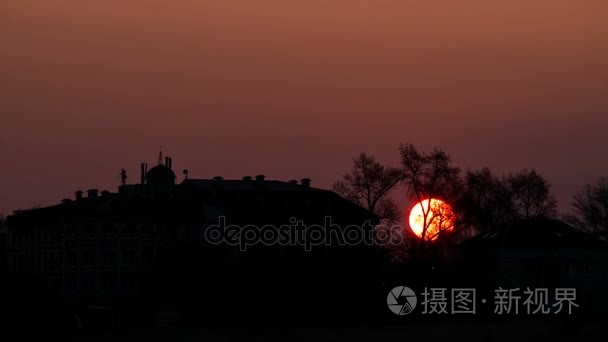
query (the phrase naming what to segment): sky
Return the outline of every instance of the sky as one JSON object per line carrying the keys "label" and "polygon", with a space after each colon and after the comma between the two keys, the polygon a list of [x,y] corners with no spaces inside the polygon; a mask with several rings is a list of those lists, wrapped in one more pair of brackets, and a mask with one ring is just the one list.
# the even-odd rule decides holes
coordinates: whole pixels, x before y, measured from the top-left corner
{"label": "sky", "polygon": [[607,0],[412,1],[402,0],[252,0],[94,1],[70,0],[7,0],[0,2],[0,214],[9,215],[15,209],[54,204],[81,189],[117,190],[121,168],[127,168],[129,182],[139,181],[139,162],[155,163],[160,148],[173,158],[174,169],[188,168],[191,178],[234,177],[262,174],[280,180],[311,178],[313,186],[327,188],[351,167],[352,158],[363,150],[385,163],[399,165],[398,144],[411,142],[425,151],[439,145],[463,169],[487,166],[498,175],[533,167],[549,180],[563,210],[568,210],[571,195],[582,186],[608,174],[605,139],[608,126],[608,41]]}

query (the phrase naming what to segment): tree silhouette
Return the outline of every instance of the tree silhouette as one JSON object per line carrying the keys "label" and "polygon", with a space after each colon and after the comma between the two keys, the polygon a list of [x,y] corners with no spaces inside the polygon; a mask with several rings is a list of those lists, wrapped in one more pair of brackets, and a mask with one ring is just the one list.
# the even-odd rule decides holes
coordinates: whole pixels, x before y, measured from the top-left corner
{"label": "tree silhouette", "polygon": [[566,220],[573,224],[579,228],[587,231],[605,240],[608,236],[608,178],[603,177],[593,184],[587,184],[573,196],[573,200],[572,205],[575,211],[574,214],[566,215]]}
{"label": "tree silhouette", "polygon": [[483,232],[495,228],[504,223],[516,219],[533,219],[547,217],[552,217],[556,215],[557,202],[551,192],[549,183],[534,170],[525,169],[515,174],[510,174],[501,178],[493,175],[489,169],[485,168],[481,170],[469,171],[465,175],[463,192],[459,209],[462,213],[463,220],[478,232]]}
{"label": "tree silhouette", "polygon": [[[375,158],[364,153],[353,159],[352,171],[333,184],[333,190],[344,197],[366,208],[380,217],[381,222],[392,226],[399,218],[397,206],[393,200],[387,196],[401,181],[405,187],[407,197],[414,204],[422,203],[422,232],[418,238],[408,228],[398,227],[400,239],[399,253],[413,255],[419,251],[424,253],[431,241],[441,240],[443,244],[451,244],[467,236],[490,230],[514,219],[532,219],[556,216],[557,202],[551,191],[549,182],[534,170],[524,169],[516,173],[500,177],[495,176],[488,168],[467,171],[463,177],[459,168],[453,165],[450,156],[438,147],[427,153],[420,151],[412,144],[402,144],[399,148],[401,159],[401,169],[381,165]],[[577,195],[581,214],[589,206],[587,217],[599,217],[595,208],[584,204],[590,202],[592,190],[587,190],[586,196]],[[608,181],[605,180],[603,196],[595,194],[595,198],[603,200],[606,216],[597,220],[604,222],[605,228],[608,219]],[[434,202],[429,199],[437,199],[444,202]],[[403,241],[403,236],[409,238]]]}
{"label": "tree silhouette", "polygon": [[531,219],[548,217],[552,217],[556,216],[557,210],[557,201],[550,191],[550,184],[540,175],[534,169],[530,170],[525,169],[514,175],[509,175],[505,180],[513,205],[513,210],[514,218],[527,219]]}
{"label": "tree silhouette", "polygon": [[375,160],[375,158],[362,152],[359,156],[353,159],[353,165],[350,173],[346,174],[339,180],[334,183],[333,188],[335,192],[375,214],[385,223],[393,223],[398,220],[399,212],[396,205],[393,200],[387,196],[393,190],[400,180],[400,173],[398,169],[393,167],[383,165]]}
{"label": "tree silhouette", "polygon": [[512,218],[512,208],[510,195],[508,190],[504,183],[487,168],[479,170],[468,170],[464,178],[464,190],[460,208],[463,213],[464,220],[478,232],[486,231],[507,221]]}
{"label": "tree silhouette", "polygon": [[438,239],[442,233],[454,229],[454,225],[458,218],[451,205],[442,201],[430,201],[430,204],[423,203],[422,207],[428,208],[428,214],[423,217],[423,221],[426,217],[427,230],[422,234],[427,241],[432,241]]}
{"label": "tree silhouette", "polygon": [[[430,153],[420,152],[413,144],[402,144],[399,149],[401,154],[402,170],[402,177],[409,199],[415,203],[422,203],[422,213],[423,217],[422,230],[419,242],[419,246],[422,251],[426,243],[447,228],[445,224],[436,226],[437,222],[455,222],[453,217],[444,217],[449,211],[437,205],[431,205],[432,201],[426,201],[434,198],[442,200],[446,203],[454,203],[461,187],[460,172],[459,168],[452,166],[450,156],[437,147]],[[434,231],[434,227],[438,227],[438,231]]]}

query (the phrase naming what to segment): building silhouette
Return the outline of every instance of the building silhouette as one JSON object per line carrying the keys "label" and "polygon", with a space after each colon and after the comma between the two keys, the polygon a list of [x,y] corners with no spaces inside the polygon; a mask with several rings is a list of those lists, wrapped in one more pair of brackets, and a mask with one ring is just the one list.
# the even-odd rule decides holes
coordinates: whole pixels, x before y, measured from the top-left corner
{"label": "building silhouette", "polygon": [[232,180],[216,177],[212,179],[190,179],[184,169],[185,179],[178,183],[170,158],[159,158],[159,163],[150,169],[142,162],[139,184],[126,184],[126,171],[121,172],[122,182],[117,192],[90,190],[75,192],[75,198],[62,200],[60,204],[16,212],[7,218],[8,236],[8,266],[14,272],[26,275],[56,292],[59,297],[73,303],[92,305],[160,305],[195,306],[203,302],[205,308],[216,313],[226,303],[213,303],[229,292],[246,287],[255,293],[251,302],[270,302],[270,296],[281,302],[282,292],[306,288],[310,296],[322,300],[318,293],[351,281],[360,284],[370,278],[374,256],[373,246],[362,243],[349,247],[333,242],[305,251],[302,246],[275,244],[253,244],[245,250],[234,244],[210,243],[204,237],[206,229],[217,224],[223,216],[225,223],[235,225],[278,226],[300,221],[307,225],[323,225],[330,216],[332,225],[339,230],[350,225],[372,229],[364,222],[376,219],[366,210],[330,191],[312,187],[310,179],[286,182],[266,179],[263,175]]}
{"label": "building silhouette", "polygon": [[462,280],[479,288],[494,289],[499,287],[508,288],[543,288],[553,290],[557,288],[571,288],[577,290],[577,302],[585,314],[604,314],[605,306],[608,296],[602,289],[608,285],[608,244],[557,219],[530,219],[511,221],[467,240],[460,244],[461,257],[458,262]]}

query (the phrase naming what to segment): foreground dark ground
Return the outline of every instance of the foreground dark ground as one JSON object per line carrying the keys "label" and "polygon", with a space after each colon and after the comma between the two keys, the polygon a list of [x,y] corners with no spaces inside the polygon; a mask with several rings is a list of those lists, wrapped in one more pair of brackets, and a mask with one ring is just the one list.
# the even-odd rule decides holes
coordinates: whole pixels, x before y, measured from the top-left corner
{"label": "foreground dark ground", "polygon": [[[399,324],[349,326],[345,325],[329,327],[325,326],[281,325],[264,324],[235,327],[223,326],[187,328],[158,327],[150,328],[141,328],[123,331],[112,331],[92,333],[84,333],[60,340],[67,341],[112,341],[116,342],[127,341],[333,341],[337,340],[352,341],[438,341],[452,340],[459,341],[566,341],[605,341],[608,336],[604,321],[588,321],[575,327],[562,325],[558,323],[542,324],[535,322],[516,322],[473,324],[464,322]],[[41,335],[42,340],[52,340]]]}

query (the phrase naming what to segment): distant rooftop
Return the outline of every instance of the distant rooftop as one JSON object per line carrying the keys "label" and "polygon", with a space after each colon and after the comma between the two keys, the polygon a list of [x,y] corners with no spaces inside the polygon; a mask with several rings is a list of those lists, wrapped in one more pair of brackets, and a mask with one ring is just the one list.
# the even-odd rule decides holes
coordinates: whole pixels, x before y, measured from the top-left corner
{"label": "distant rooftop", "polygon": [[601,240],[577,229],[557,219],[532,219],[530,220],[515,220],[511,222],[500,226],[490,231],[478,235],[463,242],[461,246],[465,248],[543,248],[547,249],[556,248],[608,248],[608,244]]}
{"label": "distant rooftop", "polygon": [[293,181],[288,182],[276,180],[263,180],[233,179],[229,180],[221,179],[186,179],[180,185],[189,185],[203,191],[208,191],[217,189],[219,185],[223,191],[254,191],[260,189],[260,186],[269,191],[301,191],[311,189],[309,190],[326,191],[321,189],[311,188],[308,183],[299,184]]}

